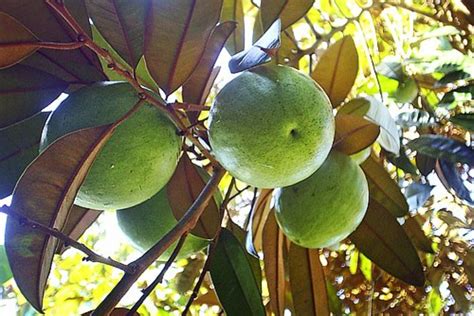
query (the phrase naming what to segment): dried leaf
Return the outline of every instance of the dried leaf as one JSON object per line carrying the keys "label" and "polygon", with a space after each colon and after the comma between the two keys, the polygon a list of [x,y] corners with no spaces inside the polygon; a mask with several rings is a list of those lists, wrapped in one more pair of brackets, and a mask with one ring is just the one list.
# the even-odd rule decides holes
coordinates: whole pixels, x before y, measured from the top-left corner
{"label": "dried leaf", "polygon": [[268,29],[273,22],[278,18],[280,18],[282,22],[282,30],[284,30],[296,22],[304,16],[311,8],[315,0],[262,0],[260,8],[261,12],[261,16],[264,30]]}
{"label": "dried leaf", "polygon": [[359,116],[351,114],[339,114],[335,116],[336,130],[336,134],[333,147],[338,150],[348,155],[351,155],[369,147],[373,144],[379,135],[380,131],[380,127],[372,123]]}
{"label": "dried leaf", "polygon": [[261,189],[259,194],[255,202],[251,215],[249,225],[249,230],[247,234],[246,243],[246,247],[248,252],[253,254],[254,256],[258,257],[258,252],[262,250],[262,237],[263,231],[267,221],[268,216],[270,213],[270,208],[271,200],[273,189]]}

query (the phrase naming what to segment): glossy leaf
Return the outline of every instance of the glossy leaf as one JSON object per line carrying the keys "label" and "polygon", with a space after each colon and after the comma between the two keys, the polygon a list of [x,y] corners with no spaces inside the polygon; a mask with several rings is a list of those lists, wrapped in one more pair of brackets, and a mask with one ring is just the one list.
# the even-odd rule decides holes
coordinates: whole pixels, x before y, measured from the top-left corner
{"label": "glossy leaf", "polygon": [[289,276],[294,306],[296,315],[329,315],[329,305],[326,287],[326,282],[323,269],[319,257],[319,249],[307,249],[291,243],[289,253]]}
{"label": "glossy leaf", "polygon": [[381,268],[392,275],[409,284],[417,286],[423,286],[425,279],[421,262],[413,245],[402,227],[391,213],[375,200],[371,199],[369,205],[367,212],[362,222],[356,230],[349,237],[359,250]]}
{"label": "glossy leaf", "polygon": [[29,67],[21,65],[17,65],[0,71],[0,130],[8,126],[22,121],[38,113],[58,97],[67,87],[67,83],[45,72]]}
{"label": "glossy leaf", "polygon": [[143,53],[143,49],[145,22],[145,0],[136,0],[132,1],[126,0],[86,0],[87,8],[94,24],[107,41],[132,68],[136,67]]}
{"label": "glossy leaf", "polygon": [[219,19],[223,0],[162,0],[158,1],[154,0],[150,5],[146,21],[145,44],[145,55],[146,63],[152,77],[168,96],[188,79],[199,62],[204,51],[207,41]]}
{"label": "glossy leaf", "polygon": [[[176,219],[181,219],[202,191],[206,183],[196,166],[191,161],[187,154],[183,153],[172,177],[166,186],[167,190],[168,200],[171,208]],[[197,236],[208,239],[213,239],[220,225],[221,216],[219,212],[219,207],[213,198],[209,203],[204,212],[198,221],[195,228],[191,232]]]}
{"label": "glossy leaf", "polygon": [[[66,135],[51,145],[28,167],[16,186],[13,196],[11,210],[17,214],[61,230],[64,226],[78,190],[99,151],[115,130],[109,126],[86,129]],[[8,257],[15,280],[22,293],[27,299],[38,311],[42,311],[43,296],[55,251],[58,244],[58,240],[50,236],[21,225],[16,218],[8,217],[6,228],[5,243]]]}
{"label": "glossy leaf", "polygon": [[372,154],[361,166],[368,180],[370,197],[380,203],[392,214],[397,217],[408,215],[408,205],[398,185],[393,181],[388,172],[384,169],[383,165],[379,164],[374,156]]}
{"label": "glossy leaf", "polygon": [[407,145],[407,147],[431,158],[447,160],[456,163],[456,162],[470,164],[468,165],[474,166],[474,149],[459,141],[440,135],[421,135],[421,136],[411,141]]}
{"label": "glossy leaf", "polygon": [[210,272],[213,284],[221,304],[226,314],[230,316],[239,315],[265,315],[265,311],[255,277],[244,250],[237,239],[230,231],[224,228],[220,234],[210,266]]}
{"label": "glossy leaf", "polygon": [[262,0],[260,5],[261,15],[264,30],[268,29],[271,25],[276,19],[280,18],[282,22],[282,30],[284,30],[300,19],[304,17],[306,13],[310,10],[315,0]]}
{"label": "glossy leaf", "polygon": [[335,119],[336,127],[336,134],[333,146],[336,149],[348,155],[351,155],[356,153],[371,146],[379,136],[380,130],[379,126],[376,125],[359,116],[351,114],[338,114]]}
{"label": "glossy leaf", "polygon": [[254,43],[252,47],[233,56],[229,62],[229,68],[232,73],[237,73],[259,65],[268,62],[271,58],[271,53],[279,47],[281,41],[280,37],[281,27],[281,20],[277,19],[267,31]]}
{"label": "glossy leaf", "polygon": [[474,113],[461,113],[463,114],[458,114],[453,117],[450,118],[450,121],[455,124],[464,128],[470,131],[474,131]]}
{"label": "glossy leaf", "polygon": [[231,56],[239,52],[244,50],[245,46],[245,31],[244,14],[242,0],[224,0],[223,5],[221,16],[221,21],[232,21],[236,22],[236,27],[234,31],[230,36],[228,41],[226,42],[225,47]]}
{"label": "glossy leaf", "polygon": [[[85,232],[97,219],[102,213],[102,211],[91,210],[80,207],[74,204],[61,232],[66,235],[75,240],[79,240],[79,239]],[[61,254],[68,248],[64,246],[64,243],[60,242],[57,249],[56,253]]]}
{"label": "glossy leaf", "polygon": [[406,148],[403,146],[401,146],[399,155],[396,155],[390,152],[384,151],[383,152],[385,155],[388,161],[405,172],[406,173],[416,174],[417,173],[417,169],[412,163],[408,157],[406,153]]}
{"label": "glossy leaf", "polygon": [[328,48],[319,59],[317,64],[311,75],[314,80],[318,82],[330,98],[333,107],[339,106],[345,99],[347,97],[353,86],[358,73],[359,64],[357,50],[353,38],[350,36],[345,36],[340,40],[328,47]]}
{"label": "glossy leaf", "polygon": [[0,200],[12,194],[15,185],[18,180],[25,169],[39,153],[39,144],[43,127],[49,114],[45,112],[37,115],[21,123],[0,131]]}
{"label": "glossy leaf", "polygon": [[423,183],[419,182],[413,182],[405,188],[404,194],[409,206],[409,210],[413,211],[416,210],[424,205],[431,195],[431,192],[434,187],[428,184]]}
{"label": "glossy leaf", "polygon": [[429,253],[434,253],[432,246],[432,242],[425,234],[423,230],[415,217],[410,217],[405,220],[403,227],[416,248],[424,252]]}
{"label": "glossy leaf", "polygon": [[443,184],[447,190],[453,193],[462,200],[468,203],[469,205],[474,206],[474,198],[472,192],[466,186],[455,164],[449,161],[441,160],[436,161],[435,169],[436,173]]}
{"label": "glossy leaf", "polygon": [[253,254],[254,256],[258,257],[258,252],[262,250],[262,243],[263,231],[267,221],[269,215],[271,210],[270,208],[273,189],[261,189],[259,194],[252,209],[246,241],[246,247],[248,252]]}
{"label": "glossy leaf", "polygon": [[283,316],[285,309],[286,284],[285,275],[285,254],[286,242],[283,233],[278,226],[273,212],[268,218],[264,227],[262,241],[265,274],[270,297],[270,305],[273,312],[276,316]]}
{"label": "glossy leaf", "polygon": [[[14,18],[7,14],[0,12],[0,69],[12,66],[31,55],[39,48],[37,44],[34,44],[38,41],[34,34],[18,21]],[[10,44],[7,46],[1,45],[3,44]]]}
{"label": "glossy leaf", "polygon": [[11,279],[13,276],[8,260],[6,252],[5,247],[4,245],[0,245],[0,285]]}
{"label": "glossy leaf", "polygon": [[[89,49],[84,47],[76,50],[61,50],[41,49],[24,61],[22,63],[50,73],[68,82],[83,83],[90,83],[106,79],[102,71],[97,56]],[[16,0],[2,0],[0,3],[0,11],[4,12],[12,16],[30,30],[40,40],[46,42],[63,42],[65,43],[77,41],[75,34],[62,20],[44,1]],[[65,5],[85,32],[91,37],[91,30],[88,15],[85,4],[85,0],[64,0]]]}
{"label": "glossy leaf", "polygon": [[383,148],[397,155],[400,150],[400,143],[398,129],[396,124],[389,111],[383,104],[373,97],[365,97],[363,98],[357,98],[350,101],[341,108],[338,113],[345,114],[353,114],[361,116],[378,125],[382,128],[380,134],[378,141]]}

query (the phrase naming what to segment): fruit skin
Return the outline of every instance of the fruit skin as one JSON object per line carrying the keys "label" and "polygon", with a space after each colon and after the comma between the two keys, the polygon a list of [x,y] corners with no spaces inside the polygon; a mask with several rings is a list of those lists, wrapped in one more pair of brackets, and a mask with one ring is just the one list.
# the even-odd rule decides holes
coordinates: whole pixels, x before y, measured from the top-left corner
{"label": "fruit skin", "polygon": [[210,112],[209,139],[216,158],[231,174],[240,180],[257,187],[268,188],[287,186],[303,180],[316,171],[328,155],[333,142],[335,127],[331,104],[327,96],[319,85],[309,77],[293,68],[279,65],[266,64],[246,71],[230,82],[218,93]]}
{"label": "fruit skin", "polygon": [[[118,223],[121,229],[128,238],[133,246],[140,251],[145,252],[150,248],[179,222],[175,219],[169,204],[166,192],[166,187],[150,199],[136,206],[116,212]],[[204,239],[188,234],[182,248],[179,253],[178,258],[185,258],[202,249],[209,243]],[[160,261],[165,261],[170,257],[177,242],[167,249],[160,257]]]}
{"label": "fruit skin", "polygon": [[369,196],[367,180],[362,170],[350,157],[336,151],[332,151],[322,166],[312,176],[301,182],[289,187],[283,188],[277,191],[275,210],[276,219],[283,232],[290,240],[299,245],[308,248],[319,248],[331,246],[341,241],[354,231],[363,219],[367,209]]}
{"label": "fruit skin", "polygon": [[[150,198],[166,184],[174,172],[179,158],[181,142],[174,125],[165,115],[149,104],[145,104],[133,115],[119,126],[99,154],[79,191],[75,203],[82,207],[102,210],[127,208],[140,203]],[[100,83],[85,87],[71,94],[49,118],[43,131],[40,149],[41,151],[58,138],[66,134],[80,129],[112,123],[129,111],[139,100],[137,93],[128,83],[122,82]]]}

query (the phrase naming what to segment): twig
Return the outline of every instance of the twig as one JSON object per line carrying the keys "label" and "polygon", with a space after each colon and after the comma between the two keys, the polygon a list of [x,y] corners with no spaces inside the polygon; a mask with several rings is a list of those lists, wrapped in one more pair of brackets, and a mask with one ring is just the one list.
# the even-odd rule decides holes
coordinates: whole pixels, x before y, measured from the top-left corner
{"label": "twig", "polygon": [[110,257],[106,258],[96,253],[85,245],[77,241],[62,233],[55,228],[51,228],[39,222],[29,219],[26,217],[15,212],[12,208],[4,206],[5,207],[0,207],[0,212],[5,214],[11,217],[16,219],[21,225],[30,227],[30,228],[41,232],[45,234],[50,235],[64,242],[64,244],[68,245],[82,252],[88,256],[82,260],[94,262],[101,263],[111,266],[131,274],[133,274],[135,270],[133,266],[126,265],[114,260]]}
{"label": "twig", "polygon": [[41,48],[57,50],[72,50],[80,48],[84,46],[84,42],[59,43],[61,42],[41,42],[33,41],[31,42],[18,42],[0,43],[0,48],[19,47],[26,47]]}
{"label": "twig", "polygon": [[139,300],[135,303],[131,310],[127,314],[127,316],[134,316],[139,307],[142,305],[145,300],[163,279],[165,274],[170,267],[172,263],[173,263],[182,247],[185,240],[187,236],[187,232],[181,236],[173,252],[167,261],[157,277],[147,288],[143,290],[143,293]]}
{"label": "twig", "polygon": [[225,173],[224,169],[217,167],[210,179],[196,200],[174,228],[169,232],[140,258],[131,263],[137,270],[132,274],[126,273],[120,281],[102,302],[93,313],[94,316],[103,315],[107,315],[112,310],[145,270],[168,248],[181,236],[185,233],[190,231],[195,225],[215,192],[220,181]]}

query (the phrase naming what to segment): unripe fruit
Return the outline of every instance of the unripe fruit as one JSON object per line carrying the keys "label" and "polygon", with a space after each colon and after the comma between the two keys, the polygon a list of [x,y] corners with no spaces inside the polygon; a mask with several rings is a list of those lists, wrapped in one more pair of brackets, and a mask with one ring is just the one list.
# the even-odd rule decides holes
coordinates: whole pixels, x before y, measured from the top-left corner
{"label": "unripe fruit", "polygon": [[335,127],[331,104],[327,96],[319,85],[308,76],[291,67],[269,64],[265,64],[244,72],[225,86],[216,97],[210,113],[209,138],[213,152],[217,160],[236,178],[253,186],[264,188],[271,188],[291,185],[308,177],[320,167],[329,153],[333,142]]}

